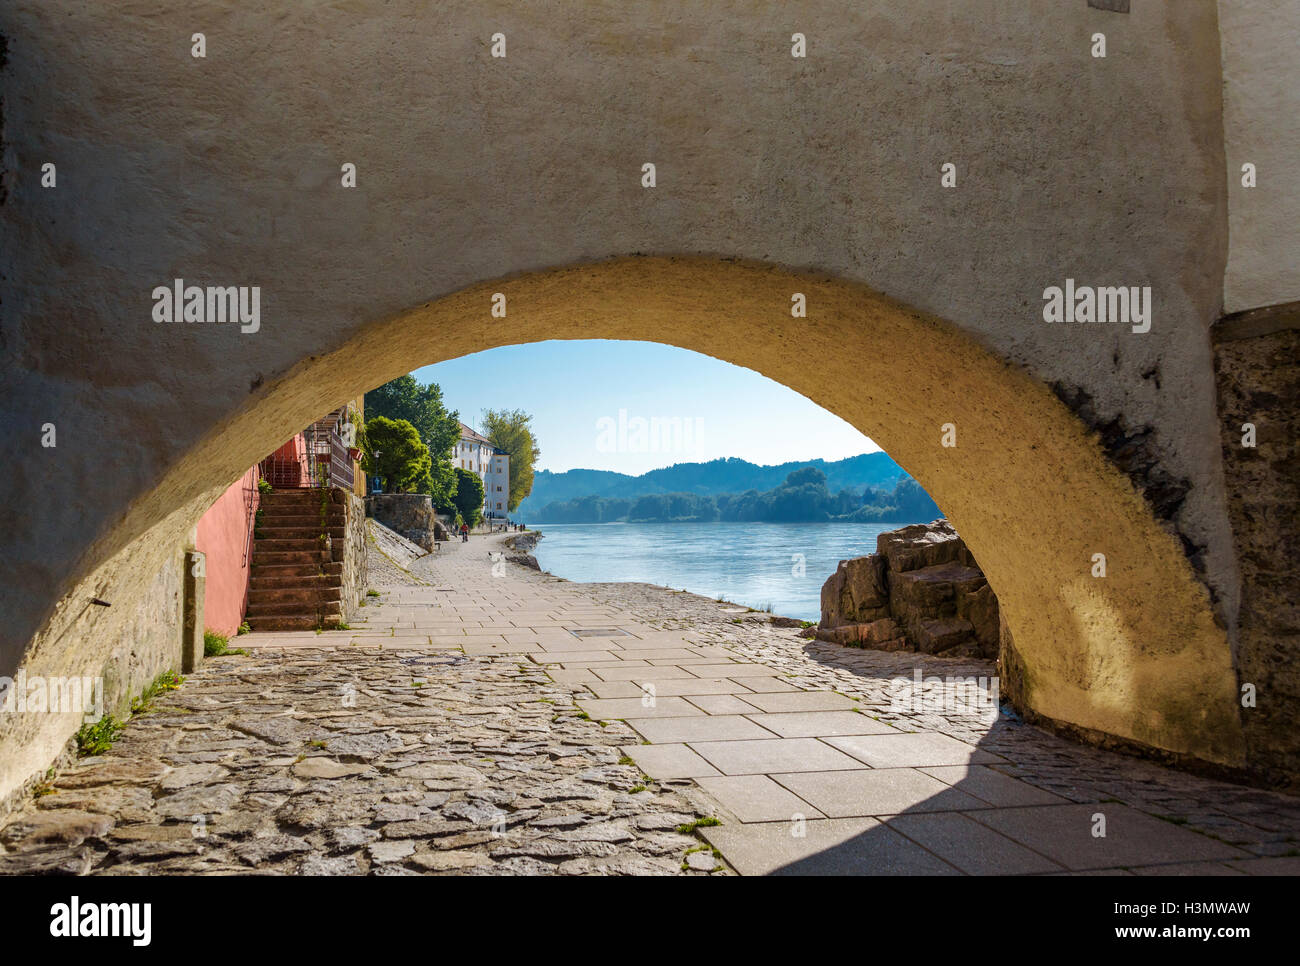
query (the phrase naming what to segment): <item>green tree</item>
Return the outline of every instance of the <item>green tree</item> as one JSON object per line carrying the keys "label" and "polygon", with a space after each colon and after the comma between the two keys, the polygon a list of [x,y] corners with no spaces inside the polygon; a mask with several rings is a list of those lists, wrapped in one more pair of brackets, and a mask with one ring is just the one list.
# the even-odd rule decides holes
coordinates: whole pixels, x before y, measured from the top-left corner
{"label": "green tree", "polygon": [[535,467],[541,454],[536,437],[531,428],[532,416],[521,410],[487,410],[482,417],[484,433],[496,448],[501,449],[509,455],[509,495],[507,509],[512,512],[532,491]]}
{"label": "green tree", "polygon": [[447,410],[440,387],[435,383],[422,385],[409,373],[366,393],[365,399],[366,414],[369,418],[382,417],[392,420],[405,420],[413,426],[429,451],[431,462],[427,483],[417,487],[418,491],[430,494],[436,507],[450,504],[456,488],[451,453],[460,436],[459,412]]}
{"label": "green tree", "polygon": [[483,481],[477,474],[459,467],[454,467],[456,487],[452,500],[457,513],[472,527],[477,526],[482,519],[482,507],[485,493]]}
{"label": "green tree", "polygon": [[367,473],[379,477],[383,483],[384,492],[390,493],[410,491],[427,492],[432,483],[430,479],[431,459],[428,448],[421,439],[417,430],[410,422],[378,416],[367,420],[358,440],[363,453],[362,467]]}

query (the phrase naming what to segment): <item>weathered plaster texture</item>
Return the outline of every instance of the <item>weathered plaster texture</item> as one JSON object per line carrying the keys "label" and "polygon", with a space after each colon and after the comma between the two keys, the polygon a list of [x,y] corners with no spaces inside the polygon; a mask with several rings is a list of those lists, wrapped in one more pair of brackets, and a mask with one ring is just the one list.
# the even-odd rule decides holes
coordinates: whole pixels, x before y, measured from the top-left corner
{"label": "weathered plaster texture", "polygon": [[[1300,84],[1300,4],[1270,0],[1219,0],[1230,245],[1224,288],[1225,311],[1233,312],[1300,299],[1300,137],[1300,112],[1295,105]],[[1254,164],[1258,183],[1252,189],[1242,186],[1242,164]]]}

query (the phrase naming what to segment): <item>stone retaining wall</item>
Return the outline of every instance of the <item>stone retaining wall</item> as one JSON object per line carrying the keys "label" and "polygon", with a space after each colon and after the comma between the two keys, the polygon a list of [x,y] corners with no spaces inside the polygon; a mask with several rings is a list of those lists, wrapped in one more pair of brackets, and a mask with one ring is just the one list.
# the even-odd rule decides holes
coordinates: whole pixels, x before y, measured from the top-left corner
{"label": "stone retaining wall", "polygon": [[429,495],[411,493],[373,494],[365,499],[366,514],[400,535],[428,551],[434,551],[436,541],[450,540],[450,533],[438,518]]}
{"label": "stone retaining wall", "polygon": [[1238,675],[1244,698],[1253,691],[1251,704],[1243,703],[1243,722],[1253,768],[1262,781],[1270,785],[1300,787],[1300,737],[1294,723],[1300,720],[1300,607],[1295,589],[1300,585],[1300,453],[1300,415],[1295,404],[1300,395],[1300,301],[1226,317],[1212,328],[1220,402],[1223,463],[1230,496],[1229,513],[1240,552],[1241,601],[1237,624]]}
{"label": "stone retaining wall", "polygon": [[345,535],[342,578],[342,610],[345,620],[354,615],[364,602],[369,585],[367,566],[367,547],[366,508],[364,500],[353,492],[335,488],[332,498],[342,501],[345,511]]}

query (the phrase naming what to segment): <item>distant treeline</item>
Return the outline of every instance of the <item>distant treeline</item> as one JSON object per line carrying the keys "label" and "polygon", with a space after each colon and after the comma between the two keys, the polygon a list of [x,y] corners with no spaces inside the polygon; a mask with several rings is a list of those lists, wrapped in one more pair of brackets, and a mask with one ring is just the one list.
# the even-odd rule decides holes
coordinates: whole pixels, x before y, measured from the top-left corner
{"label": "distant treeline", "polygon": [[824,471],[809,466],[789,474],[784,483],[768,491],[749,490],[740,494],[705,495],[689,493],[650,494],[631,498],[589,496],[545,505],[534,519],[539,523],[666,522],[815,522],[838,521],[873,522],[928,522],[943,515],[934,502],[914,480],[904,477],[891,490],[867,486],[862,492],[845,489],[831,494]]}
{"label": "distant treeline", "polygon": [[764,466],[736,458],[722,458],[700,463],[678,463],[634,476],[604,470],[574,469],[557,473],[540,469],[535,475],[531,495],[518,506],[516,519],[533,520],[550,504],[576,501],[588,496],[626,500],[630,503],[647,494],[674,494],[719,495],[742,494],[752,490],[763,492],[780,486],[790,473],[811,466],[826,473],[828,488],[837,492],[845,488],[859,492],[866,486],[891,488],[907,475],[885,452],[875,451],[835,461],[807,460]]}

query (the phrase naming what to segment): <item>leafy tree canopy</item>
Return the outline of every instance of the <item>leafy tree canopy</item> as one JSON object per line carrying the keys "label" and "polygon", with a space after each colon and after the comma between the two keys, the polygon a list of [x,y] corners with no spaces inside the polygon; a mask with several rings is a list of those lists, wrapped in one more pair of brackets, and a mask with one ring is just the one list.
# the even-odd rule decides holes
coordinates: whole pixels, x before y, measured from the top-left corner
{"label": "leafy tree canopy", "polygon": [[484,433],[495,447],[509,453],[509,498],[507,507],[512,513],[532,490],[535,466],[540,456],[540,449],[530,424],[532,416],[521,410],[487,410],[483,416]]}
{"label": "leafy tree canopy", "polygon": [[460,436],[459,412],[447,410],[440,387],[435,383],[422,385],[410,374],[393,380],[365,394],[365,413],[371,419],[382,417],[391,420],[403,420],[412,425],[429,451],[431,463],[426,481],[415,488],[418,492],[430,493],[435,505],[449,505],[455,492],[455,481],[451,453]]}
{"label": "leafy tree canopy", "polygon": [[432,485],[430,478],[431,460],[428,448],[421,439],[415,427],[407,420],[394,420],[381,416],[367,420],[358,440],[363,453],[362,468],[368,473],[380,478],[386,493],[415,491],[424,492]]}
{"label": "leafy tree canopy", "polygon": [[473,528],[482,521],[482,507],[485,493],[483,481],[478,474],[455,466],[454,473],[456,485],[452,501],[459,516]]}
{"label": "leafy tree canopy", "polygon": [[815,468],[790,474],[782,485],[764,492],[752,489],[740,494],[709,494],[677,493],[644,495],[633,500],[593,496],[549,503],[536,512],[536,522],[553,523],[687,521],[801,522],[834,520],[857,522],[928,522],[944,515],[917,482],[906,477],[891,489],[867,487],[860,493],[847,488],[833,494],[827,488],[825,475]]}

